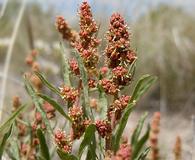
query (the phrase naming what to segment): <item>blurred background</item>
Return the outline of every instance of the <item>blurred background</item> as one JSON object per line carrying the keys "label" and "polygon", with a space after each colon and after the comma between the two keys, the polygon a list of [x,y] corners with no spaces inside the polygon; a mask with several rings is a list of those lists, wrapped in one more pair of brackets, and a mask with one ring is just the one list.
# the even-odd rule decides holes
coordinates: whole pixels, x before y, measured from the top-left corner
{"label": "blurred background", "polygon": [[[195,115],[195,17],[194,12],[195,6],[195,0],[110,0],[88,0],[92,7],[94,18],[100,26],[99,37],[102,38],[101,51],[105,49],[104,36],[109,26],[109,18],[113,12],[120,12],[125,18],[130,28],[132,47],[137,50],[138,58],[136,79],[142,75],[147,73],[158,76],[158,82],[142,100],[138,105],[136,111],[129,120],[129,125],[127,132],[132,131],[141,114],[147,110],[149,113],[148,122],[153,112],[160,111],[162,116],[161,125],[161,134],[160,145],[162,149],[161,153],[164,159],[171,159],[172,150],[176,136],[178,135],[182,137],[184,154],[186,159],[192,155],[192,151],[195,146],[195,120],[193,121],[193,115]],[[55,17],[58,15],[63,15],[69,23],[75,30],[79,29],[78,18],[77,14],[79,5],[82,1],[78,0],[0,0],[0,102],[1,120],[11,111],[11,97],[18,94],[24,100],[28,97],[25,92],[22,80],[22,74],[28,69],[25,63],[25,57],[29,54],[32,49],[38,50],[39,54],[38,60],[42,69],[47,75],[48,79],[58,86],[62,81],[60,70],[60,65],[59,44],[61,38],[55,27]]]}

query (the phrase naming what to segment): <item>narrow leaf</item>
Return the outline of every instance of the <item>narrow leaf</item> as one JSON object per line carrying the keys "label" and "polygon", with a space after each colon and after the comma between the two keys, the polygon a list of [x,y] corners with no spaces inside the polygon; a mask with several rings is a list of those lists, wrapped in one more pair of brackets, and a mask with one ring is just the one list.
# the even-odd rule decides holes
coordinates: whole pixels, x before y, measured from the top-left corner
{"label": "narrow leaf", "polygon": [[104,91],[99,91],[99,101],[100,113],[100,117],[101,119],[105,119],[107,115],[107,108],[108,104],[106,96]]}
{"label": "narrow leaf", "polygon": [[131,98],[130,102],[137,102],[140,98],[151,86],[151,85],[155,83],[157,79],[157,77],[149,75],[145,75],[141,77],[136,85],[135,90],[134,88],[133,94]]}
{"label": "narrow leaf", "polygon": [[44,94],[38,93],[37,95],[49,103],[63,116],[68,120],[71,122],[72,122],[71,118],[65,113],[62,106],[55,101],[55,100]]}
{"label": "narrow leaf", "polygon": [[62,66],[63,68],[62,69],[63,73],[64,83],[69,86],[71,86],[70,77],[70,71],[67,57],[65,55],[65,51],[64,47],[62,43],[60,43],[60,47],[61,51],[60,51],[62,62]]}
{"label": "narrow leaf", "polygon": [[132,136],[131,141],[131,145],[134,146],[137,142],[139,138],[141,131],[143,127],[144,122],[148,114],[146,112],[141,118],[139,121],[137,126]]}
{"label": "narrow leaf", "polygon": [[54,86],[49,82],[48,82],[44,76],[40,73],[39,72],[35,72],[36,76],[37,75],[44,85],[45,85],[52,91],[57,94],[61,96],[60,91]]}
{"label": "narrow leaf", "polygon": [[150,130],[150,126],[149,124],[146,132],[143,136],[138,142],[135,146],[134,148],[133,146],[133,152],[132,159],[137,158],[138,155],[141,151],[143,147],[147,141],[149,137]]}
{"label": "narrow leaf", "polygon": [[0,147],[0,160],[2,159],[2,157],[5,147],[6,143],[12,132],[12,126],[14,125],[11,125],[11,126],[7,133],[4,134]]}
{"label": "narrow leaf", "polygon": [[119,123],[119,125],[117,129],[116,134],[114,138],[115,142],[113,146],[114,148],[115,153],[117,150],[118,150],[120,142],[120,140],[122,136],[124,130],[126,126],[129,116],[133,109],[134,104],[133,103],[129,103],[131,104],[128,104],[127,108],[126,108],[124,113]]}
{"label": "narrow leaf", "polygon": [[9,149],[10,150],[10,154],[12,155],[9,155],[12,160],[20,160],[20,158],[19,147],[16,139],[11,139],[10,141],[10,145],[11,145]]}
{"label": "narrow leaf", "polygon": [[39,100],[39,96],[38,98],[37,94],[34,89],[30,83],[30,82],[26,79],[24,80],[26,89],[29,95],[30,95],[35,106],[38,111],[39,112],[40,112],[43,119],[49,132],[52,134],[52,129],[49,121],[44,110],[43,109],[41,104]]}
{"label": "narrow leaf", "polygon": [[85,148],[86,147],[90,145],[93,139],[93,135],[94,135],[96,129],[95,125],[91,124],[93,125],[89,125],[86,130],[85,133],[84,138],[80,145],[79,152],[79,156],[80,158]]}
{"label": "narrow leaf", "polygon": [[84,98],[83,96],[84,100],[85,106],[82,106],[85,108],[83,108],[87,115],[88,116],[89,116],[93,119],[89,105],[89,95],[88,90],[89,92],[88,83],[88,76],[84,66],[83,61],[79,54],[78,53],[74,53],[76,60],[77,58],[78,63],[81,76],[83,89],[84,94]]}
{"label": "narrow leaf", "polygon": [[142,152],[138,158],[135,160],[145,160],[150,150],[150,147],[148,147],[143,151],[145,152]]}
{"label": "narrow leaf", "polygon": [[12,124],[20,113],[24,111],[25,108],[26,110],[27,105],[22,105],[24,106],[19,107],[16,111],[12,113],[10,117],[9,116],[8,120],[5,121],[0,127],[0,132],[1,132]]}
{"label": "narrow leaf", "polygon": [[42,133],[41,129],[38,129],[37,132],[37,136],[39,140],[40,143],[41,155],[45,160],[50,160],[50,156],[48,147],[46,141],[44,134]]}
{"label": "narrow leaf", "polygon": [[66,153],[63,151],[59,149],[57,149],[57,153],[61,160],[79,160],[77,157],[71,154]]}

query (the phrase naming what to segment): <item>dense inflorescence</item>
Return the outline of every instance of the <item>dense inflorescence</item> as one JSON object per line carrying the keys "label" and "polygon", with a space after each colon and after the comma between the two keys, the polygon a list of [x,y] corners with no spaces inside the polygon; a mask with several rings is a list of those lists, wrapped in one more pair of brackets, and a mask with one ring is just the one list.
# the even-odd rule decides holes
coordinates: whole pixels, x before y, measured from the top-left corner
{"label": "dense inflorescence", "polygon": [[55,134],[55,141],[58,147],[58,148],[62,149],[65,153],[71,153],[72,149],[72,142],[69,135],[68,137],[65,133],[66,132],[60,131],[62,130],[57,130]]}
{"label": "dense inflorescence", "polygon": [[69,87],[70,86],[65,86],[65,85],[61,87],[60,88],[60,92],[62,96],[63,99],[69,101],[67,102],[71,102],[74,103],[76,100],[79,94],[79,91],[77,89]]}
{"label": "dense inflorescence", "polygon": [[124,143],[125,144],[121,144],[119,149],[116,153],[116,154],[112,160],[131,160],[132,154],[132,150],[130,144]]}
{"label": "dense inflorescence", "polygon": [[111,16],[109,30],[107,34],[107,36],[108,44],[106,48],[105,53],[107,57],[108,65],[110,68],[114,68],[120,65],[124,65],[131,64],[136,58],[135,52],[134,51],[130,49],[130,43],[128,29],[123,17],[118,13],[115,13]]}
{"label": "dense inflorescence", "polygon": [[105,137],[109,137],[110,136],[112,131],[110,122],[106,120],[97,120],[95,123],[97,130],[100,135],[100,136],[104,138]]}
{"label": "dense inflorescence", "polygon": [[62,36],[63,39],[69,41],[67,42],[71,42],[70,43],[73,47],[75,42],[77,38],[77,36],[78,36],[76,32],[71,29],[65,20],[63,16],[60,16],[56,17],[56,28],[57,28],[59,32]]}
{"label": "dense inflorescence", "polygon": [[155,112],[153,116],[151,125],[150,138],[151,154],[151,160],[158,160],[159,158],[159,154],[158,141],[158,137],[160,130],[160,112]]}
{"label": "dense inflorescence", "polygon": [[97,46],[99,45],[100,41],[96,36],[98,29],[97,25],[93,18],[91,10],[91,8],[87,2],[86,1],[81,4],[79,13],[80,19],[80,25],[79,40],[75,43],[75,47],[78,51],[83,59],[85,67],[87,68],[89,73],[93,72],[96,69],[98,61]]}

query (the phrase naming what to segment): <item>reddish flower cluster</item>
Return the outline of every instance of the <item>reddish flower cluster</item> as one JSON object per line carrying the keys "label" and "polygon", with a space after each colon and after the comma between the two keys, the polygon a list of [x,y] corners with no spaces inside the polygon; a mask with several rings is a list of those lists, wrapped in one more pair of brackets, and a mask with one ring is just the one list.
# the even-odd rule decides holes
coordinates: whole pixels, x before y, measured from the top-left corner
{"label": "reddish flower cluster", "polygon": [[108,59],[108,65],[110,68],[114,68],[118,66],[119,64],[123,64],[124,62],[132,64],[131,63],[135,60],[136,56],[135,54],[130,48],[130,43],[128,29],[126,24],[123,18],[120,14],[116,13],[111,16],[110,23],[109,31],[107,35],[108,45],[106,48],[105,52]]}
{"label": "reddish flower cluster", "polygon": [[63,151],[67,153],[71,153],[72,149],[72,142],[70,138],[71,137],[66,136],[65,132],[63,132],[59,130],[57,130],[55,134],[55,141],[58,147],[59,148],[63,150]]}
{"label": "reddish flower cluster", "polygon": [[18,96],[14,96],[13,99],[12,103],[13,101],[14,112],[16,110],[21,106],[21,102],[19,97]]}
{"label": "reddish flower cluster", "polygon": [[77,33],[75,32],[70,28],[65,20],[62,16],[58,16],[57,18],[56,16],[56,27],[61,34],[63,39],[69,41],[72,46],[73,46],[75,41],[76,41],[77,37]]}
{"label": "reddish flower cluster", "polygon": [[99,83],[107,94],[115,95],[118,91],[118,86],[111,80],[105,78],[101,80],[100,79]]}
{"label": "reddish flower cluster", "polygon": [[39,126],[43,129],[47,128],[46,127],[45,124],[42,119],[41,113],[37,111],[35,113],[35,119],[32,125],[33,132],[34,130],[35,132],[38,126]]}
{"label": "reddish flower cluster", "polygon": [[80,121],[82,119],[83,113],[82,108],[79,106],[73,105],[73,107],[70,107],[69,111],[69,115],[73,122],[74,121]]}
{"label": "reddish flower cluster", "polygon": [[75,102],[78,95],[79,95],[79,91],[76,89],[72,88],[68,86],[63,85],[65,86],[60,87],[60,92],[62,96],[62,98],[70,102],[74,103]]}
{"label": "reddish flower cluster", "polygon": [[43,85],[42,84],[41,80],[32,72],[36,71],[40,71],[40,66],[38,62],[36,60],[38,53],[36,50],[32,50],[30,54],[29,54],[26,59],[26,63],[29,67],[30,66],[32,71],[30,72],[25,73],[26,77],[28,77],[33,85],[34,85],[37,90],[41,90]]}
{"label": "reddish flower cluster", "polygon": [[132,150],[130,145],[125,143],[123,144],[121,144],[119,149],[116,154],[112,160],[131,160],[132,154]]}
{"label": "reddish flower cluster", "polygon": [[88,83],[89,88],[95,88],[96,86],[96,81],[94,79],[90,79],[89,78]]}
{"label": "reddish flower cluster", "polygon": [[118,66],[112,70],[113,74],[113,80],[116,84],[121,85],[127,85],[130,81],[131,79],[129,73],[128,75],[128,70],[125,68],[121,66]]}
{"label": "reddish flower cluster", "polygon": [[150,137],[151,153],[151,160],[158,160],[159,158],[158,140],[158,135],[160,131],[160,112],[155,112],[152,120],[151,126]]}
{"label": "reddish flower cluster", "polygon": [[120,119],[121,117],[122,112],[127,106],[130,99],[130,96],[123,95],[118,99],[116,99],[110,107],[109,106],[108,115],[109,119],[111,120],[114,115],[114,120],[116,120],[116,121]]}
{"label": "reddish flower cluster", "polygon": [[[21,137],[25,135],[26,133],[26,126],[22,123],[17,120],[16,119],[16,124],[18,131],[18,136]],[[12,101],[13,105],[13,112],[14,112],[21,106],[21,102],[19,97],[18,96],[14,96]],[[21,120],[23,120],[23,115],[21,114],[17,117]]]}
{"label": "reddish flower cluster", "polygon": [[70,69],[72,72],[73,73],[76,75],[80,75],[80,70],[79,69],[78,62],[74,59],[72,59],[69,61]]}
{"label": "reddish flower cluster", "polygon": [[96,128],[99,134],[102,138],[106,137],[106,138],[110,136],[112,131],[110,122],[106,120],[98,120],[95,122]]}
{"label": "reddish flower cluster", "polygon": [[79,39],[76,43],[75,46],[76,48],[79,52],[84,61],[85,67],[88,69],[95,69],[98,61],[97,49],[97,45],[98,47],[100,41],[96,38],[96,35],[95,35],[98,30],[98,28],[95,21],[94,20],[92,14],[91,9],[88,3],[86,2],[87,1],[83,2],[80,8],[79,14],[80,16],[80,26]]}
{"label": "reddish flower cluster", "polygon": [[55,117],[55,110],[53,106],[47,102],[44,102],[43,104],[43,108],[46,113],[48,119],[51,119]]}
{"label": "reddish flower cluster", "polygon": [[108,71],[108,67],[105,66],[101,68],[100,71],[101,75],[106,75]]}
{"label": "reddish flower cluster", "polygon": [[72,105],[74,106],[70,107],[69,112],[69,116],[72,120],[72,130],[71,137],[74,141],[74,139],[79,139],[83,134],[86,128],[84,119],[83,118],[83,112],[81,107],[80,106]]}

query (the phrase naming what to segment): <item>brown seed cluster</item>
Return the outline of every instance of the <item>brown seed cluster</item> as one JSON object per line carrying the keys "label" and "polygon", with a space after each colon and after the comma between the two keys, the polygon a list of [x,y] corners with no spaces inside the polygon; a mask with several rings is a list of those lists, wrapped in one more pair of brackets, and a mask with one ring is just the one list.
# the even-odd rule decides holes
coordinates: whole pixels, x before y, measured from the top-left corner
{"label": "brown seed cluster", "polygon": [[71,153],[72,149],[72,142],[69,136],[66,135],[65,132],[61,131],[62,130],[57,130],[55,134],[55,141],[59,149],[61,149],[66,153]]}
{"label": "brown seed cluster", "polygon": [[53,106],[47,102],[44,102],[43,104],[43,108],[46,113],[47,118],[50,119],[54,118],[55,116],[55,110]]}
{"label": "brown seed cluster", "polygon": [[112,131],[110,122],[106,120],[98,120],[95,122],[96,128],[99,134],[102,138],[106,137],[106,138],[110,136]]}
{"label": "brown seed cluster", "polygon": [[75,43],[75,47],[78,51],[83,59],[85,66],[88,70],[89,71],[93,70],[96,68],[98,61],[97,48],[98,44],[99,46],[100,40],[96,38],[96,34],[98,30],[98,28],[95,21],[94,20],[92,14],[91,9],[88,3],[86,1],[81,4],[81,5],[79,13],[80,19],[80,25],[79,40]]}
{"label": "brown seed cluster", "polygon": [[80,75],[80,71],[79,68],[78,63],[75,59],[71,59],[69,62],[70,69],[72,73],[76,75]]}
{"label": "brown seed cluster", "polygon": [[113,76],[113,80],[116,84],[125,86],[126,85],[130,82],[131,78],[129,74],[128,75],[128,70],[125,68],[121,66],[118,66],[112,70]]}
{"label": "brown seed cluster", "polygon": [[119,90],[117,85],[111,80],[104,78],[103,79],[99,81],[99,83],[107,94],[115,95]]}
{"label": "brown seed cluster", "polygon": [[37,71],[38,73],[40,70],[40,66],[38,62],[37,63],[37,58],[38,52],[36,50],[32,50],[30,54],[26,57],[26,63],[31,69],[31,71],[26,73],[25,72],[26,77],[30,79],[30,82],[34,85],[37,90],[41,90],[43,85],[42,84],[42,83],[38,76],[33,73],[33,72]]}
{"label": "brown seed cluster", "polygon": [[136,58],[136,56],[134,52],[130,49],[130,43],[128,29],[123,17],[118,13],[115,13],[111,16],[109,30],[107,34],[108,45],[107,46],[105,52],[108,61],[108,65],[110,68],[114,68],[125,63],[131,64]]}
{"label": "brown seed cluster", "polygon": [[114,116],[114,120],[117,121],[120,119],[123,111],[127,106],[130,99],[130,96],[122,95],[118,100],[117,98],[109,108],[108,112],[108,116],[110,120],[113,119]]}
{"label": "brown seed cluster", "polygon": [[56,17],[56,28],[58,29],[59,33],[61,33],[63,39],[69,41],[72,46],[74,46],[74,44],[77,38],[77,33],[71,29],[65,20],[63,16],[60,16]]}
{"label": "brown seed cluster", "polygon": [[72,88],[68,86],[62,85],[64,86],[60,87],[60,92],[63,99],[69,101],[67,102],[72,102],[73,104],[76,100],[79,94],[79,91],[77,89],[73,88]]}
{"label": "brown seed cluster", "polygon": [[132,149],[130,145],[131,144],[124,143],[122,144],[121,144],[119,149],[116,153],[116,155],[111,159],[114,160],[131,160],[132,158]]}
{"label": "brown seed cluster", "polygon": [[153,116],[151,125],[150,138],[151,154],[151,160],[158,160],[159,158],[159,154],[158,141],[158,137],[160,130],[160,112],[155,112]]}

